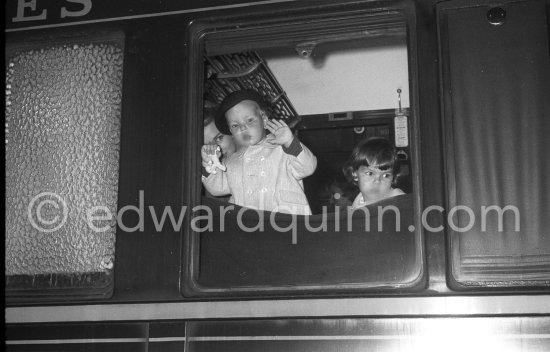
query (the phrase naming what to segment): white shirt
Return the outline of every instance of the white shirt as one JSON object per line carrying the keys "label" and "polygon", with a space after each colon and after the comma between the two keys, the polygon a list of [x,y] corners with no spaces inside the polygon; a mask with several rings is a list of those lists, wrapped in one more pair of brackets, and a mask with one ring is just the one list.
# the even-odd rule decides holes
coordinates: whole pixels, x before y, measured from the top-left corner
{"label": "white shirt", "polygon": [[262,210],[302,215],[310,215],[311,211],[304,192],[302,179],[312,174],[315,170],[317,163],[317,159],[308,148],[295,139],[291,148],[299,148],[299,153],[294,155],[279,145],[273,145],[265,140],[257,144],[238,151],[227,158],[224,163],[227,168],[227,172],[219,172],[203,178],[203,184],[210,193],[216,196],[231,194],[229,202],[245,207]]}
{"label": "white shirt", "polygon": [[354,209],[375,203],[384,199],[397,196],[400,195],[405,194],[401,189],[397,188],[392,188],[389,196],[387,197],[374,200],[365,200],[362,194],[363,193],[359,193],[353,202],[351,207]]}

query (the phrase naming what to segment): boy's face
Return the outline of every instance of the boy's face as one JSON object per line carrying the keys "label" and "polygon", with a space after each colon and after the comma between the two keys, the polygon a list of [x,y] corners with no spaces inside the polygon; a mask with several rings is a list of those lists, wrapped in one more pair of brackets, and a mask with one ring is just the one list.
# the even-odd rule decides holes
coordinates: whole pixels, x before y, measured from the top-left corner
{"label": "boy's face", "polygon": [[358,186],[365,200],[379,200],[390,196],[392,187],[391,187],[394,175],[390,170],[381,170],[374,166],[366,166],[362,165],[352,174],[356,177]]}
{"label": "boy's face", "polygon": [[219,146],[223,155],[228,156],[232,154],[235,151],[236,147],[234,142],[232,136],[226,135],[221,133],[216,127],[215,123],[213,121],[204,127],[204,144],[214,144]]}
{"label": "boy's face", "polygon": [[265,124],[267,117],[256,102],[248,100],[244,100],[234,106],[225,113],[226,120],[230,130],[237,145],[242,146],[248,146],[255,145],[265,138]]}

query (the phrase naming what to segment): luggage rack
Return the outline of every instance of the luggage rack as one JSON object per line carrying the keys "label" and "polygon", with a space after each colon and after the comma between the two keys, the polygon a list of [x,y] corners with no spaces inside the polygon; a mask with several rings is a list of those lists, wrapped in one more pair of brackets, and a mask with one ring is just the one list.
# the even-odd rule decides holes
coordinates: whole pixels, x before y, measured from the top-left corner
{"label": "luggage rack", "polygon": [[269,116],[282,119],[291,127],[295,126],[300,120],[299,116],[275,77],[263,60],[255,51],[246,52],[213,56],[205,56],[206,81],[205,84],[205,98],[219,105],[229,93],[239,90],[246,89],[253,89],[262,95],[268,104],[266,104],[266,109]]}

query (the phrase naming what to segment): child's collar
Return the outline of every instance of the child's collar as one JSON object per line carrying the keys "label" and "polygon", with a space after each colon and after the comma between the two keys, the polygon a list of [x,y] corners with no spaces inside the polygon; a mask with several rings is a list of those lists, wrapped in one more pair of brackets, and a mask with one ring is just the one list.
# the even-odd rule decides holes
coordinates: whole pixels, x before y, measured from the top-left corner
{"label": "child's collar", "polygon": [[263,147],[267,146],[271,147],[275,147],[277,146],[267,142],[267,136],[266,136],[256,144],[254,145],[240,147],[235,153],[239,158],[242,158],[248,149],[252,147],[258,147],[262,146]]}

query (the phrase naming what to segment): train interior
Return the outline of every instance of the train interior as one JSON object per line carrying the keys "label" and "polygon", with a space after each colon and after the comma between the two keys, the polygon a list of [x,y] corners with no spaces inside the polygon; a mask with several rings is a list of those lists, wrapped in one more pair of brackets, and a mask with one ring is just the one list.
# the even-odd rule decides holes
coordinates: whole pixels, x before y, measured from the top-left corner
{"label": "train interior", "polygon": [[[315,174],[304,179],[305,192],[314,215],[323,212],[334,212],[337,205],[341,209],[350,206],[359,191],[344,177],[343,167],[353,148],[359,141],[373,137],[381,137],[389,140],[396,148],[400,162],[399,178],[396,186],[406,193],[412,193],[409,105],[409,80],[406,35],[399,35],[318,41],[313,44],[297,44],[293,46],[264,48],[254,51],[205,56],[206,73],[205,94],[206,99],[218,103],[230,92],[241,89],[257,89],[272,105],[269,114],[274,118],[280,118],[288,122],[299,139],[317,156],[318,164]],[[405,119],[405,128],[400,123],[400,119]],[[397,129],[394,121],[398,121]]]}

